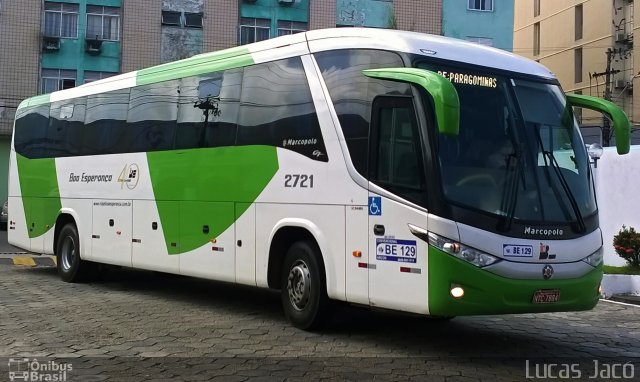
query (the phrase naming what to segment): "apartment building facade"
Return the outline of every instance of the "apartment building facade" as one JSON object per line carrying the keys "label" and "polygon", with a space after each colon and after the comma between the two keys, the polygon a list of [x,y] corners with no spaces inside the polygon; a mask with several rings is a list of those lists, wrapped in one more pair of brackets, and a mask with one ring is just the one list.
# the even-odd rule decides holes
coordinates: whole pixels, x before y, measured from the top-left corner
{"label": "apartment building facade", "polygon": [[[634,61],[640,63],[639,53],[634,47],[633,33],[636,29],[634,20],[638,14],[633,0],[565,0],[561,1],[525,0],[515,0],[514,33],[514,52],[533,59],[550,68],[557,76],[565,92],[589,95],[606,98],[619,105],[625,110],[634,126],[640,124],[640,97],[634,97],[634,85],[639,85],[640,65],[634,67]],[[583,127],[583,135],[587,143],[613,143],[616,139],[609,134],[609,140],[602,132],[606,124],[601,115],[577,110],[577,114],[579,121]],[[633,129],[632,133],[632,144],[640,143],[640,137]]]}
{"label": "apartment building facade", "polygon": [[252,42],[307,30],[336,27],[366,27],[393,28],[442,35],[442,0],[425,2],[416,0],[144,0],[0,0],[0,69],[0,203],[6,199],[6,183],[11,131],[16,108],[22,100],[34,95],[68,88],[122,73],[192,56],[199,53],[218,50]]}
{"label": "apartment building facade", "polygon": [[443,34],[447,36],[462,39],[508,51],[512,51],[513,45],[514,0],[467,0],[463,1],[443,1],[442,22]]}

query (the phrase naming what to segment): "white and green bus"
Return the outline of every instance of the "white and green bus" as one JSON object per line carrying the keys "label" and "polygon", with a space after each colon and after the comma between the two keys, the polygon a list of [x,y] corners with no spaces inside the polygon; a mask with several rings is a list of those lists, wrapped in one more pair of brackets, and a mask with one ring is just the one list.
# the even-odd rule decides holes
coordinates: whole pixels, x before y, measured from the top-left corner
{"label": "white and green bus", "polygon": [[11,150],[9,184],[9,243],[36,253],[55,254],[61,279],[70,282],[85,280],[95,273],[98,263],[152,270],[281,290],[285,316],[298,328],[316,328],[325,317],[331,300],[442,317],[465,315],[588,310],[597,304],[602,273],[602,240],[589,157],[573,115],[572,105],[605,112],[613,120],[620,155],[629,151],[629,121],[620,109],[600,99],[564,94],[552,73],[538,63],[498,50],[448,38],[401,31],[343,28],[307,32],[198,56],[27,99],[18,107]]}

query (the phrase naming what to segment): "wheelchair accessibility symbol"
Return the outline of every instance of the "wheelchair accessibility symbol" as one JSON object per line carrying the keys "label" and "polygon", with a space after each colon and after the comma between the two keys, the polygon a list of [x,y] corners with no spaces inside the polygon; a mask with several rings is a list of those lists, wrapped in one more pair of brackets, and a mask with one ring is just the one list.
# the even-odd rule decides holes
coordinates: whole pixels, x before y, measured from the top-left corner
{"label": "wheelchair accessibility symbol", "polygon": [[382,215],[381,197],[369,197],[369,215],[378,216]]}

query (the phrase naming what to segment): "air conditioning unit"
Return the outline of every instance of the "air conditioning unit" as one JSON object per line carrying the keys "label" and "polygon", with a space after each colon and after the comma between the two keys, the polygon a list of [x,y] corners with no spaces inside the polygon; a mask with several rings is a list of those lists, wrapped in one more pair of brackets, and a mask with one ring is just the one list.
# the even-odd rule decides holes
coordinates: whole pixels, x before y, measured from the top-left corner
{"label": "air conditioning unit", "polygon": [[623,43],[627,41],[628,39],[628,37],[626,33],[620,32],[615,34],[615,41],[618,42]]}
{"label": "air conditioning unit", "polygon": [[99,39],[88,39],[88,37],[85,41],[86,45],[85,46],[85,51],[90,54],[95,55],[100,54],[101,50],[101,46],[103,41]]}
{"label": "air conditioning unit", "polygon": [[44,51],[58,51],[60,48],[60,38],[55,36],[43,36],[43,46],[42,46]]}

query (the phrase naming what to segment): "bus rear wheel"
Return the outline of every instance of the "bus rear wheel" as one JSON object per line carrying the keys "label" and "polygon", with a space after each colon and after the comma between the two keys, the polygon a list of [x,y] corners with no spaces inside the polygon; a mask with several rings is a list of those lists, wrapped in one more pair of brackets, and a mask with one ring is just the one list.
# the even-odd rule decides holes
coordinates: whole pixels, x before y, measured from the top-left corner
{"label": "bus rear wheel", "polygon": [[72,223],[68,223],[60,230],[57,242],[56,251],[57,269],[62,280],[66,282],[79,282],[88,280],[93,271],[95,264],[85,261],[80,258],[80,245],[78,233],[76,226]]}
{"label": "bus rear wheel", "polygon": [[319,261],[320,254],[315,245],[306,241],[301,241],[293,244],[287,252],[283,265],[281,284],[281,299],[285,315],[290,322],[296,327],[305,330],[311,330],[319,328],[324,324],[328,307],[328,299],[324,274]]}

